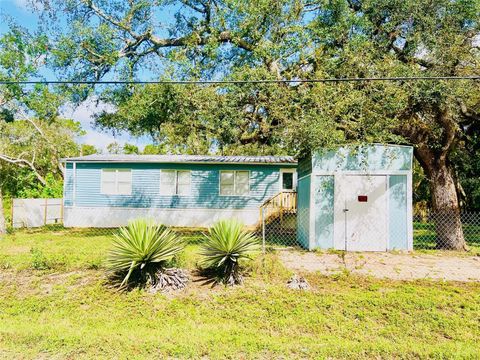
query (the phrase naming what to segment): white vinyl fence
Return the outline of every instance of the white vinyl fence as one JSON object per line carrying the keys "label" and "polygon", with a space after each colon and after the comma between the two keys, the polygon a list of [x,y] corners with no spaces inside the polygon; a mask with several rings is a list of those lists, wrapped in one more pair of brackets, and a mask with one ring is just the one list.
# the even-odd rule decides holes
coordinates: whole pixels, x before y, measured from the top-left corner
{"label": "white vinyl fence", "polygon": [[63,200],[60,198],[52,198],[50,199],[13,199],[12,210],[12,225],[14,228],[29,227],[40,227],[49,224],[63,223]]}

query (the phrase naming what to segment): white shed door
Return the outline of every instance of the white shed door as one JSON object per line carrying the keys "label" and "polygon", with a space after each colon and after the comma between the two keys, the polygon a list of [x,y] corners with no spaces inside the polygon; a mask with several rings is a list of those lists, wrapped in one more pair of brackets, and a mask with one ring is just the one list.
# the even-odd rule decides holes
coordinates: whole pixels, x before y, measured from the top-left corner
{"label": "white shed door", "polygon": [[387,234],[388,230],[387,221],[387,176],[353,175],[344,177],[345,201],[346,217],[345,240],[346,250],[351,251],[385,251],[387,248]]}

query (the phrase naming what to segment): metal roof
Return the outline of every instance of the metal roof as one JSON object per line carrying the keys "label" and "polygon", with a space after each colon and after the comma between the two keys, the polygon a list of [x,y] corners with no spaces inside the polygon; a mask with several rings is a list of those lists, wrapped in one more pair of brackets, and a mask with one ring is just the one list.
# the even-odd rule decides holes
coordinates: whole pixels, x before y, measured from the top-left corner
{"label": "metal roof", "polygon": [[118,163],[206,163],[249,164],[295,164],[298,162],[291,156],[221,156],[199,155],[113,155],[103,155],[95,154],[86,156],[66,158],[62,159],[63,162],[86,162],[105,163],[109,162]]}

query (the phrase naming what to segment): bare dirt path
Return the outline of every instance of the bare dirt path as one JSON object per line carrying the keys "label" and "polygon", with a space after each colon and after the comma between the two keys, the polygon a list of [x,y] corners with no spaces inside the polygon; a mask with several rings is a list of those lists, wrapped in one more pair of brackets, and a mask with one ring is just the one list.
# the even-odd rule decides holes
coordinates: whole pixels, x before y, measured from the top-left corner
{"label": "bare dirt path", "polygon": [[279,256],[286,267],[294,271],[307,272],[318,272],[329,275],[341,272],[346,270],[353,273],[397,280],[430,279],[456,281],[480,281],[480,256],[465,257],[442,255],[434,255],[418,253],[409,254],[383,253],[329,253],[286,251],[280,251]]}

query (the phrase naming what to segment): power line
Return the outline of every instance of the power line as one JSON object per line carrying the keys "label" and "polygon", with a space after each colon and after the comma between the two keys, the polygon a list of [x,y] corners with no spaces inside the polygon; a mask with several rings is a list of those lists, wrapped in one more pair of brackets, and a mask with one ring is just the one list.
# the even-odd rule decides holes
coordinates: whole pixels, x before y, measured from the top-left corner
{"label": "power line", "polygon": [[49,84],[56,85],[68,84],[77,85],[105,85],[103,84],[114,85],[143,84],[167,84],[190,85],[217,84],[264,84],[287,83],[295,84],[302,83],[357,82],[384,81],[433,81],[446,80],[450,81],[455,80],[480,80],[480,76],[427,76],[425,77],[417,76],[411,77],[376,77],[354,78],[333,78],[311,79],[267,80],[201,80],[197,81],[193,80],[155,80],[151,81],[133,80],[122,81],[122,80],[101,81],[89,80],[84,81],[70,80],[38,80],[16,81],[0,80],[0,85],[12,85],[16,84],[20,85]]}

